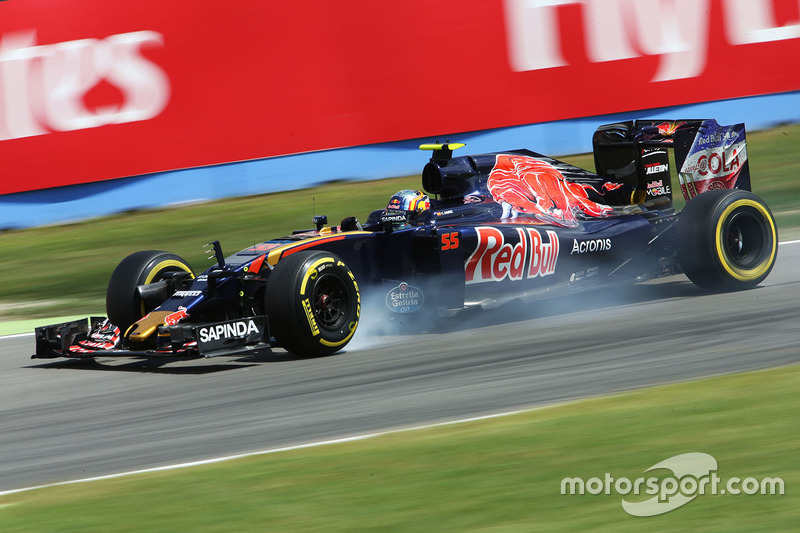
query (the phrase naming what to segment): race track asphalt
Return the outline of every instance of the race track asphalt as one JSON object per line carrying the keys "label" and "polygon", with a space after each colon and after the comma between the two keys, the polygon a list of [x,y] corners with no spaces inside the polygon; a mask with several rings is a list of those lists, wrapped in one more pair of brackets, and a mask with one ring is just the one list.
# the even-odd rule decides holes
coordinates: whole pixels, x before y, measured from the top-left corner
{"label": "race track asphalt", "polygon": [[409,426],[494,413],[676,381],[800,362],[800,242],[780,246],[778,262],[770,277],[756,290],[716,295],[699,290],[680,275],[618,291],[606,291],[461,316],[443,333],[389,335],[361,330],[346,353],[318,359],[294,359],[278,351],[256,357],[177,362],[158,367],[137,361],[108,361],[31,360],[33,336],[0,338],[0,491],[261,450]]}

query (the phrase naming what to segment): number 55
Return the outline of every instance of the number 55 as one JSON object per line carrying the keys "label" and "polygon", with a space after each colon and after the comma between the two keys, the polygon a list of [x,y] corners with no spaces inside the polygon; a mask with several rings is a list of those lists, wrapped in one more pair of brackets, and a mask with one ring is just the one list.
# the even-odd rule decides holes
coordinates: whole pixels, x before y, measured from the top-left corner
{"label": "number 55", "polygon": [[453,232],[449,233],[445,233],[441,235],[441,244],[442,242],[441,250],[457,249],[459,247],[459,243],[458,232]]}

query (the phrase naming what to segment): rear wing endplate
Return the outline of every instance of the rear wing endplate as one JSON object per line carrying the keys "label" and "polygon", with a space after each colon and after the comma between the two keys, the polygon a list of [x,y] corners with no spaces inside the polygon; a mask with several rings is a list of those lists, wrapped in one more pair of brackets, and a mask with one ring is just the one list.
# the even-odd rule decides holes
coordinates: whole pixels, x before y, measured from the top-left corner
{"label": "rear wing endplate", "polygon": [[671,176],[668,149],[673,147],[675,164],[682,192],[686,201],[703,192],[715,189],[740,189],[751,190],[751,185],[744,123],[724,126],[711,119],[697,120],[637,120],[605,125],[598,128],[593,137],[593,149],[597,173],[608,179],[629,184],[647,195],[646,200],[668,195],[671,200]]}

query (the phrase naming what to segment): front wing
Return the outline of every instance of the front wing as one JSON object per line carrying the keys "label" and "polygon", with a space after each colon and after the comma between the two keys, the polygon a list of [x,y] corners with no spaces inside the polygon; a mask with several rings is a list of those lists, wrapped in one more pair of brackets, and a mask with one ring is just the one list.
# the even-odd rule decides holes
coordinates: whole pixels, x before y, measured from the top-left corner
{"label": "front wing", "polygon": [[96,317],[35,328],[36,352],[32,358],[54,358],[63,357],[76,358],[115,357],[164,358],[183,358],[214,357],[270,348],[267,316],[253,316],[216,323],[186,324],[158,327],[156,348],[139,348],[135,345],[126,345],[119,330],[104,317]]}

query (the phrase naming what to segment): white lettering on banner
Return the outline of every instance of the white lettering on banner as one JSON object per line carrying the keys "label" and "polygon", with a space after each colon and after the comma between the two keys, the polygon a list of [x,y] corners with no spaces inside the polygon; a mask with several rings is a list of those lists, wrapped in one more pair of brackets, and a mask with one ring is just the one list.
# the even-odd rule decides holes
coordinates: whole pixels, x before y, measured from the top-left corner
{"label": "white lettering on banner", "polygon": [[[517,72],[554,68],[569,65],[562,53],[563,37],[558,33],[557,6],[580,5],[586,42],[586,53],[589,61],[595,63],[623,60],[647,56],[659,56],[660,60],[652,82],[695,77],[701,75],[707,64],[711,19],[710,0],[504,0],[510,65]],[[771,0],[723,0],[726,35],[729,43],[735,45],[800,38],[800,23],[776,27]]]}
{"label": "white lettering on banner", "polygon": [[648,55],[660,55],[662,59],[653,81],[658,81],[698,76],[702,71],[706,62],[708,0],[578,0],[505,0],[506,20],[512,68],[517,72],[564,66],[568,64],[561,53],[556,10],[559,5],[576,4],[582,6],[588,59],[592,62],[614,61],[639,57],[638,48]]}
{"label": "white lettering on banner", "polygon": [[800,23],[790,24],[783,26],[777,26],[775,21],[774,12],[772,8],[772,0],[724,0],[726,7],[726,12],[730,14],[726,18],[726,30],[731,44],[739,45],[793,39],[800,37]]}
{"label": "white lettering on banner", "polygon": [[[159,115],[167,106],[170,95],[170,82],[165,72],[157,65],[142,55],[140,50],[145,46],[163,46],[162,34],[151,31],[141,31],[109,36],[105,39],[84,39],[47,45],[37,46],[35,30],[5,34],[0,40],[0,140],[4,140],[41,135],[56,131],[69,131],[150,119]],[[83,99],[88,92],[104,81],[118,89],[123,95],[123,104],[90,110],[86,106]]]}

